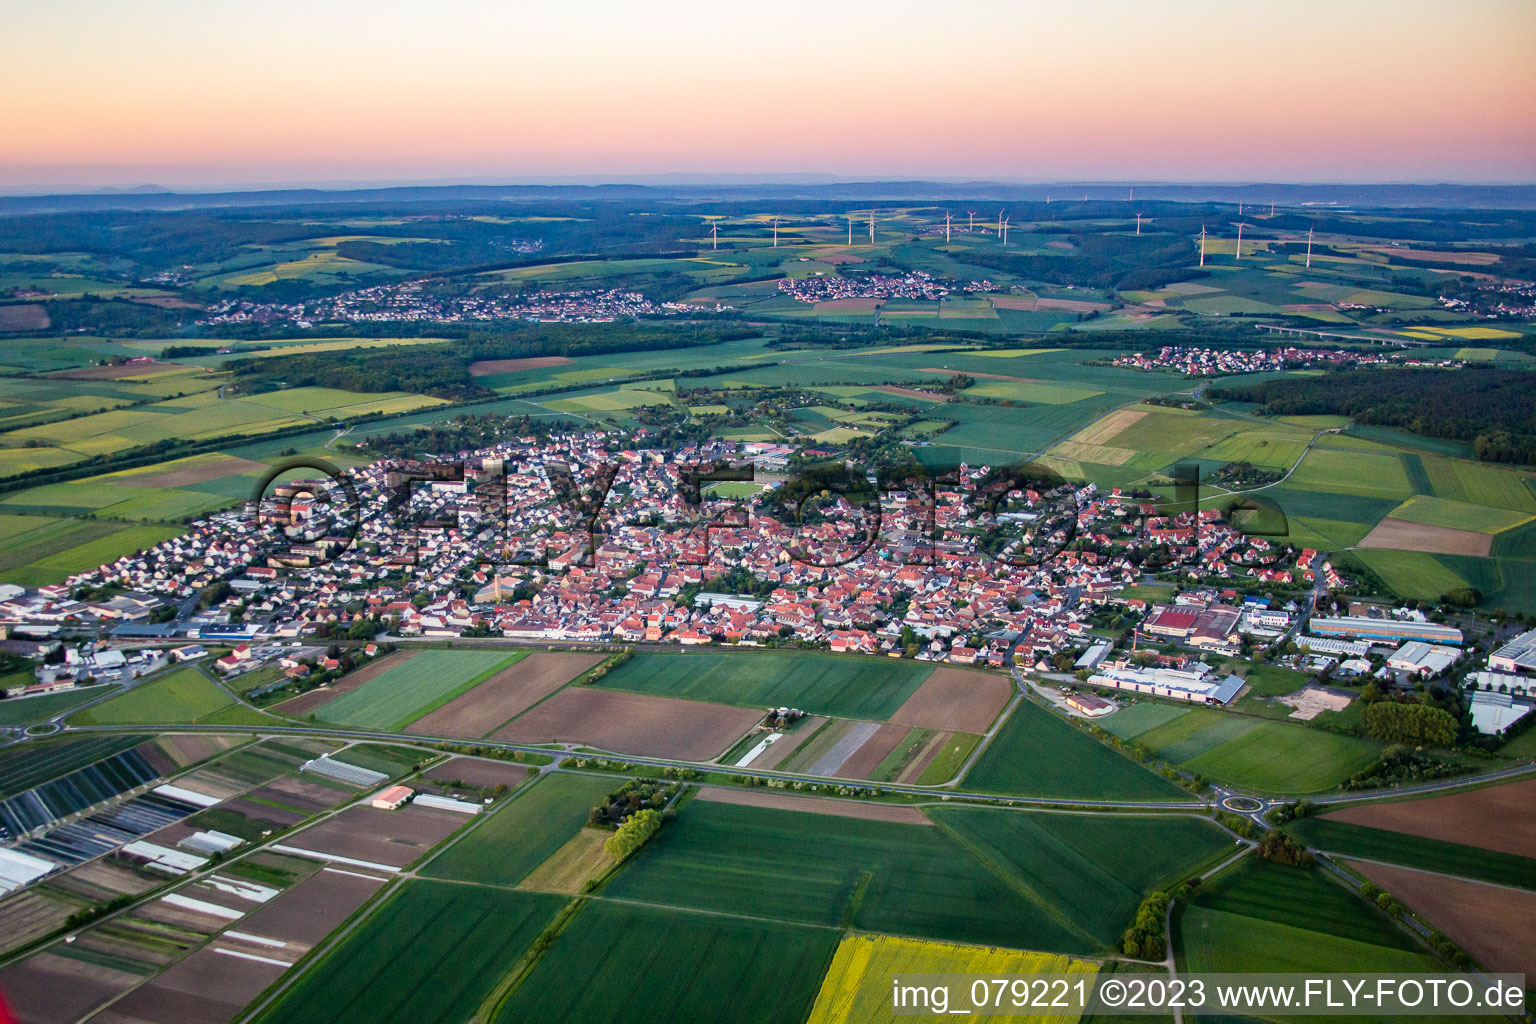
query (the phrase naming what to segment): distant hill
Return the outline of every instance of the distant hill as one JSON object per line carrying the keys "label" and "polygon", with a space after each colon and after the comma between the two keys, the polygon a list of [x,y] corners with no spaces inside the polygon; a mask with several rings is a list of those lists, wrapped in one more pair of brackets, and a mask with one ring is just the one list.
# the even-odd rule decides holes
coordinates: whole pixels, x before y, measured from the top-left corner
{"label": "distant hill", "polygon": [[651,202],[685,204],[758,200],[838,201],[901,204],[963,202],[1122,201],[1128,199],[1133,188],[1138,202],[1198,202],[1328,208],[1536,209],[1536,185],[1404,184],[1160,183],[1079,182],[1017,183],[988,181],[958,182],[915,180],[817,183],[800,180],[781,183],[593,184],[425,185],[348,189],[302,188],[216,192],[176,191],[153,185],[101,189],[89,194],[0,196],[0,215],[121,209],[199,208],[394,202],[647,200]]}

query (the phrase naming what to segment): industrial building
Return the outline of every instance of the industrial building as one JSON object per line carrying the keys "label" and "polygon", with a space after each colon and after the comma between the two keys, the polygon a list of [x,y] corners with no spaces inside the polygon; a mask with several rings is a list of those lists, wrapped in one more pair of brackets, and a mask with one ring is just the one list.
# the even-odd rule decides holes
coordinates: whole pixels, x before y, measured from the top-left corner
{"label": "industrial building", "polygon": [[1530,696],[1536,689],[1536,680],[1529,677],[1490,671],[1478,671],[1470,674],[1468,678],[1481,690],[1497,691]]}
{"label": "industrial building", "polygon": [[1112,649],[1112,645],[1108,643],[1095,643],[1077,660],[1074,667],[1078,669],[1095,669],[1102,663]]}
{"label": "industrial building", "polygon": [[1536,630],[1530,630],[1516,637],[1490,655],[1488,663],[1490,668],[1496,671],[1510,673],[1527,672],[1536,673]]}
{"label": "industrial building", "polygon": [[1496,734],[1504,731],[1531,711],[1530,705],[1515,702],[1512,695],[1480,690],[1473,694],[1470,707],[1474,728],[1485,734]]}
{"label": "industrial building", "polygon": [[1411,641],[1404,644],[1388,658],[1388,668],[1424,676],[1435,675],[1448,669],[1462,654],[1457,648],[1430,644],[1420,641]]}
{"label": "industrial building", "polygon": [[1102,669],[1087,680],[1089,684],[1126,690],[1202,704],[1228,704],[1245,684],[1239,676],[1216,677],[1204,663],[1197,663],[1190,669],[1143,668],[1126,661],[1118,661]]}
{"label": "industrial building", "polygon": [[1368,642],[1344,640],[1333,637],[1319,637],[1307,635],[1297,636],[1297,642],[1300,647],[1313,652],[1359,658],[1368,654],[1371,646]]}
{"label": "industrial building", "polygon": [[1312,632],[1321,636],[1371,640],[1408,641],[1423,641],[1427,643],[1461,645],[1464,641],[1462,631],[1453,627],[1424,622],[1346,616],[1329,618],[1313,617],[1310,624]]}
{"label": "industrial building", "polygon": [[401,785],[395,785],[384,790],[372,798],[371,806],[378,809],[395,810],[404,805],[414,794],[414,789]]}
{"label": "industrial building", "polygon": [[1115,710],[1116,706],[1113,702],[1090,694],[1073,693],[1067,696],[1065,700],[1068,706],[1087,716],[1094,717],[1099,717]]}

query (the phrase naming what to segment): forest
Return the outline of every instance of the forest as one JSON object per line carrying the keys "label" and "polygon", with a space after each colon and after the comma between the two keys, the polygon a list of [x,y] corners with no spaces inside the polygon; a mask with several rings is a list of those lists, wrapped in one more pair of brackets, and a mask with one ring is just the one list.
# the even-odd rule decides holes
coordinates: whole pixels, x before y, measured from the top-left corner
{"label": "forest", "polygon": [[1258,403],[1270,415],[1346,415],[1361,423],[1397,427],[1420,435],[1468,442],[1479,460],[1523,464],[1536,463],[1536,373],[1469,366],[1459,370],[1393,370],[1361,369],[1336,371],[1314,378],[1276,380],[1212,389],[1213,398]]}

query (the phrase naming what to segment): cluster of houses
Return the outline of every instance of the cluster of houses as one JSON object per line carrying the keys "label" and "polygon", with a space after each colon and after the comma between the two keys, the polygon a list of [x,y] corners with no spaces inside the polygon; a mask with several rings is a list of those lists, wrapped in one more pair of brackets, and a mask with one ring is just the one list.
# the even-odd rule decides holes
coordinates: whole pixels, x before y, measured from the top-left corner
{"label": "cluster of houses", "polygon": [[596,323],[643,316],[655,316],[702,311],[698,305],[672,302],[653,302],[638,292],[610,289],[535,292],[510,295],[481,292],[462,295],[439,294],[424,287],[425,281],[415,280],[361,288],[307,303],[266,303],[240,299],[223,299],[207,307],[199,323],[207,325],[290,322],[303,328],[318,323],[443,323],[517,320],[539,322]]}
{"label": "cluster of houses", "polygon": [[912,271],[901,276],[874,273],[845,276],[819,274],[797,279],[784,278],[779,281],[779,290],[797,300],[808,303],[857,298],[939,300],[955,292],[977,293],[996,291],[1001,287],[988,280],[961,282],[935,277],[923,271]]}
{"label": "cluster of houses", "polygon": [[1388,356],[1354,351],[1283,347],[1246,350],[1180,346],[1165,346],[1152,353],[1139,353],[1118,357],[1113,362],[1114,366],[1142,370],[1173,370],[1191,377],[1205,377],[1296,368],[1383,364],[1389,361]]}
{"label": "cluster of houses", "polygon": [[[218,581],[229,583],[229,598],[188,618],[157,625],[135,620],[102,624],[116,637],[173,636],[244,643],[345,631],[364,618],[404,636],[488,635],[550,641],[763,644],[786,636],[844,651],[1001,665],[1010,650],[1029,663],[1088,645],[1087,619],[1096,605],[1124,601],[1118,591],[1139,578],[1139,561],[1155,549],[1202,577],[1250,578],[1281,555],[1264,538],[1247,538],[1211,512],[1161,517],[1154,506],[1086,484],[1048,495],[1026,492],[1015,510],[1066,504],[1092,550],[1065,550],[1036,564],[1006,564],[981,549],[977,538],[999,525],[968,489],[988,468],[961,466],[960,481],[928,496],[900,491],[886,495],[879,535],[870,536],[860,510],[839,500],[818,523],[800,528],[773,517],[763,495],[744,501],[710,498],[690,506],[679,487],[680,467],[742,457],[734,442],[710,442],[675,451],[646,448],[642,430],[635,435],[594,433],[520,438],[492,448],[444,455],[464,469],[464,478],[418,481],[404,507],[389,507],[413,466],[379,461],[354,475],[363,511],[352,528],[330,520],[302,483],[276,489],[259,516],[242,509],[213,515],[174,539],[73,578],[48,603],[40,592],[25,597],[49,615],[69,612],[67,593],[80,586],[111,587],[160,603],[180,603]],[[560,501],[549,471],[556,463],[584,479],[599,465],[617,465],[617,475],[589,533],[584,515]],[[1220,611],[1207,611],[1194,633],[1230,644],[1232,623]],[[706,583],[743,574],[755,583],[750,593],[706,593]]]}

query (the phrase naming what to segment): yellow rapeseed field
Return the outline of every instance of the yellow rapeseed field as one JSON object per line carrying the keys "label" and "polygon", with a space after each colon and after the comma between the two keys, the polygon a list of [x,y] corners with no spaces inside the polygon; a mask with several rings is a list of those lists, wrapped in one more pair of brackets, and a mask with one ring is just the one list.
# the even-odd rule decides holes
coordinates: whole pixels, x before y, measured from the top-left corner
{"label": "yellow rapeseed field", "polygon": [[[1099,965],[1063,955],[876,935],[853,935],[842,941],[824,979],[807,1024],[896,1024],[908,1018],[893,1015],[891,989],[893,974],[948,973],[990,975],[1097,973]],[[1080,1018],[1076,1011],[1052,1015],[1010,1016],[1008,1020],[1070,1024]],[[949,1014],[946,1021],[980,1021],[980,1017]]]}

